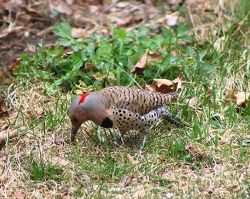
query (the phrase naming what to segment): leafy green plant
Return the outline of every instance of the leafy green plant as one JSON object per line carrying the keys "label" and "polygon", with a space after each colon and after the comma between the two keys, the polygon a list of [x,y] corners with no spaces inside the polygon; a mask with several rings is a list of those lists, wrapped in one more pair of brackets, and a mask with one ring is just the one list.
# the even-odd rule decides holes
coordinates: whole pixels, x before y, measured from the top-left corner
{"label": "leafy green plant", "polygon": [[[164,28],[161,34],[151,34],[148,28],[140,28],[127,32],[123,29],[117,29],[112,26],[112,36],[107,36],[96,33],[87,38],[81,39],[76,39],[72,37],[71,32],[72,27],[68,24],[63,22],[56,25],[53,30],[54,34],[59,38],[58,45],[50,49],[44,48],[43,46],[37,47],[37,54],[32,58],[24,55],[22,58],[22,66],[17,71],[17,73],[27,74],[27,70],[30,70],[30,75],[36,78],[40,78],[45,81],[49,80],[54,82],[48,90],[53,91],[59,86],[70,89],[81,80],[88,86],[101,87],[115,85],[134,85],[134,79],[143,85],[152,82],[154,78],[164,77],[165,78],[175,78],[183,69],[177,56],[170,55],[173,50],[179,50],[184,43],[193,43],[192,37],[188,33],[189,29],[184,25],[180,26],[175,30]],[[163,58],[159,63],[150,62],[144,72],[143,76],[137,76],[129,72],[131,67],[133,67],[147,49],[154,53],[160,53]],[[35,69],[39,69],[39,74],[31,71]]]}

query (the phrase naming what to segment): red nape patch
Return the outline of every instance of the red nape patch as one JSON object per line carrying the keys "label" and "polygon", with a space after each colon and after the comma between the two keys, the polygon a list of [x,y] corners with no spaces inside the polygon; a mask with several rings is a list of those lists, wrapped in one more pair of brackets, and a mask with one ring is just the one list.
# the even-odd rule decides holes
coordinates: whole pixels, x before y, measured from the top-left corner
{"label": "red nape patch", "polygon": [[89,94],[87,93],[84,94],[83,93],[79,101],[79,104],[83,103],[85,99]]}

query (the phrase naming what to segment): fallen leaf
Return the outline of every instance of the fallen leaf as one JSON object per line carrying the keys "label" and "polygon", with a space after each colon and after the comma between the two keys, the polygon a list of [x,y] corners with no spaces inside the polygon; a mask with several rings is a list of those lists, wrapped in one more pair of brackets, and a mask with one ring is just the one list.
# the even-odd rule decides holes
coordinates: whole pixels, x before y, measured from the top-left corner
{"label": "fallen leaf", "polygon": [[51,32],[52,32],[53,27],[51,26],[49,27],[48,27],[36,33],[37,36],[40,36],[48,34]]}
{"label": "fallen leaf", "polygon": [[183,89],[182,84],[183,77],[183,73],[181,73],[177,78],[173,80],[174,87],[176,92],[179,92]]}
{"label": "fallen leaf", "polygon": [[178,55],[178,51],[176,50],[172,50],[171,53],[172,56],[177,57]]}
{"label": "fallen leaf", "polygon": [[244,92],[236,92],[238,93],[233,93],[231,97],[234,102],[239,106],[244,107],[242,108],[246,108],[247,104],[247,101],[250,96],[250,93]]}
{"label": "fallen leaf", "polygon": [[4,81],[5,84],[10,84],[12,81],[12,79],[10,78],[5,78]]}
{"label": "fallen leaf", "polygon": [[95,5],[91,5],[90,4],[89,9],[91,13],[95,13],[98,12],[99,8],[99,7]]}
{"label": "fallen leaf", "polygon": [[174,83],[172,81],[165,79],[154,79],[154,83],[150,84],[151,85],[146,85],[146,88],[152,91],[154,91],[164,93],[174,92],[175,91],[174,88]]}
{"label": "fallen leaf", "polygon": [[176,14],[170,14],[172,15],[167,15],[166,18],[166,22],[168,26],[172,27],[178,25],[178,20],[179,16]]}
{"label": "fallen leaf", "polygon": [[185,102],[187,104],[191,107],[193,107],[197,106],[198,102],[198,98],[197,97],[193,97],[189,99],[186,99]]}
{"label": "fallen leaf", "polygon": [[[7,75],[5,74],[11,73],[15,70],[14,69],[20,65],[21,60],[22,59],[18,58],[14,60],[11,65],[5,67],[3,71],[0,71],[0,79],[2,79],[5,84],[10,84],[12,82],[12,78],[6,77]],[[1,81],[0,83],[0,89],[1,87]]]}
{"label": "fallen leaf", "polygon": [[4,72],[8,73],[6,72],[12,72],[15,68],[19,66],[21,62],[21,58],[18,58],[14,60],[11,65],[7,66],[4,71]]}
{"label": "fallen leaf", "polygon": [[49,6],[50,10],[55,10],[59,12],[60,13],[61,13],[65,14],[70,15],[72,14],[72,10],[70,6],[68,4],[61,0],[53,1],[50,0],[49,2]]}
{"label": "fallen leaf", "polygon": [[133,19],[133,17],[132,16],[128,16],[124,18],[122,18],[118,16],[110,16],[108,17],[111,22],[116,25],[117,28],[120,28],[125,26],[129,24]]}
{"label": "fallen leaf", "polygon": [[214,47],[218,52],[222,52],[223,50],[224,43],[225,39],[225,37],[221,37],[217,39],[214,43]]}
{"label": "fallen leaf", "polygon": [[153,84],[146,85],[146,89],[148,89],[148,90],[157,92],[157,88],[156,84],[153,83]]}
{"label": "fallen leaf", "polygon": [[132,67],[130,71],[133,73],[138,74],[136,75],[141,75],[143,71],[145,68],[147,60],[148,52],[148,48],[145,53],[141,58],[136,64],[134,67]]}
{"label": "fallen leaf", "polygon": [[164,79],[154,79],[154,82],[152,84],[148,85],[146,85],[146,88],[152,91],[160,92],[162,93],[177,92],[181,91],[183,89],[182,84],[183,77],[183,73],[179,73],[181,74],[175,79],[171,81],[172,80]]}
{"label": "fallen leaf", "polygon": [[162,55],[159,53],[155,53],[149,52],[148,54],[147,61],[149,62],[153,61],[151,62],[158,62],[162,61]]}
{"label": "fallen leaf", "polygon": [[136,165],[140,162],[139,161],[134,159],[134,157],[129,154],[127,154],[127,157],[129,161],[130,161],[132,165]]}
{"label": "fallen leaf", "polygon": [[94,71],[92,70],[96,67],[90,62],[86,62],[85,65],[85,70],[89,72],[92,71]]}
{"label": "fallen leaf", "polygon": [[2,99],[0,95],[0,118],[8,116],[9,114],[6,107],[5,108],[5,103],[3,99]]}
{"label": "fallen leaf", "polygon": [[71,33],[71,35],[75,38],[85,38],[90,36],[95,30],[88,30],[80,28],[72,28]]}
{"label": "fallen leaf", "polygon": [[180,91],[182,88],[182,84],[183,74],[180,74],[177,78],[172,81],[167,79],[154,79],[154,82],[152,84],[146,85],[146,88],[152,91],[160,92],[162,93],[166,93]]}
{"label": "fallen leaf", "polygon": [[167,158],[165,157],[158,157],[158,160],[161,162],[166,162],[167,160]]}

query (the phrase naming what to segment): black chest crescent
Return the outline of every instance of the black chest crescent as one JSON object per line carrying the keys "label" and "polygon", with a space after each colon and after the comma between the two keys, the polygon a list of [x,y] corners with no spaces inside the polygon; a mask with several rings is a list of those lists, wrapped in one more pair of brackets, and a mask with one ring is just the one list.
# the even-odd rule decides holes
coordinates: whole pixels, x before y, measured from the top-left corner
{"label": "black chest crescent", "polygon": [[107,128],[112,128],[113,127],[113,123],[111,119],[107,117],[105,117],[102,122],[101,125],[102,127]]}

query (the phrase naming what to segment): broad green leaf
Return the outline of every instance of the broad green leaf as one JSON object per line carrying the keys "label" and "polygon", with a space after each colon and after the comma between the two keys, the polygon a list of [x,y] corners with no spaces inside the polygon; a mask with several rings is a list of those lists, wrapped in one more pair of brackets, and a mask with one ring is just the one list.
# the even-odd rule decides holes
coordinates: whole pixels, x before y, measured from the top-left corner
{"label": "broad green leaf", "polygon": [[54,25],[53,32],[53,33],[59,37],[66,38],[71,38],[71,29],[72,29],[70,25],[68,23],[62,22],[60,23],[55,26]]}
{"label": "broad green leaf", "polygon": [[69,58],[71,60],[72,68],[73,71],[78,70],[83,66],[83,61],[82,56],[80,52],[76,52],[76,53],[71,54]]}

